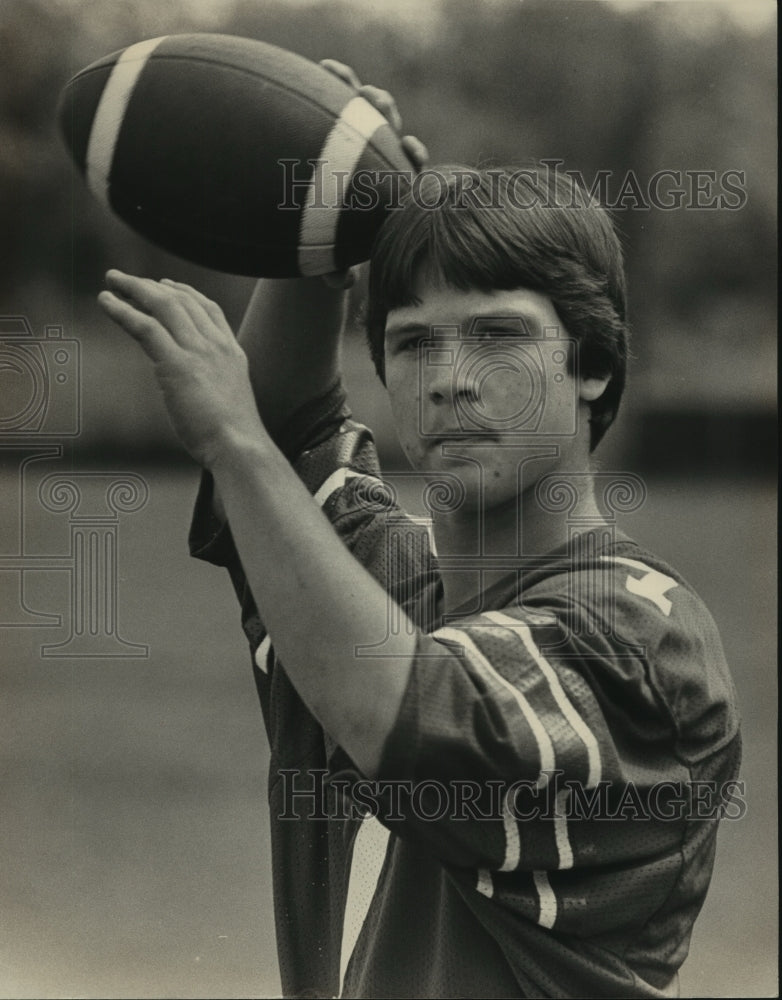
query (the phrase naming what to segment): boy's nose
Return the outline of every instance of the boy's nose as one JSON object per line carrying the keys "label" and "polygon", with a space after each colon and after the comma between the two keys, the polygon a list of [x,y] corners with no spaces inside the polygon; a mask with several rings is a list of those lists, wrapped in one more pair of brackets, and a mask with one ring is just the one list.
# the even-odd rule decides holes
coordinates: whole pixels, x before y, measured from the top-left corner
{"label": "boy's nose", "polygon": [[475,380],[471,375],[469,370],[455,358],[450,361],[443,361],[429,367],[426,377],[426,390],[428,397],[433,403],[438,404],[453,402],[458,399],[475,401]]}

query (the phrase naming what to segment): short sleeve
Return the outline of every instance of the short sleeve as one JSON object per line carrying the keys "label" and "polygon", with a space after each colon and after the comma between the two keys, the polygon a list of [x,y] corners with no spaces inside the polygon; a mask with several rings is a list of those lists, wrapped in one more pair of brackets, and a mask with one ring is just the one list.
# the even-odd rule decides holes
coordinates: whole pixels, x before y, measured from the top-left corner
{"label": "short sleeve", "polygon": [[[671,577],[665,604],[652,586],[627,585],[626,558],[601,562],[600,571],[615,585],[610,617],[599,620],[599,608],[587,602],[596,578],[586,573],[580,589],[577,573],[562,574],[525,593],[525,604],[474,615],[420,637],[399,715],[384,747],[377,780],[403,786],[409,809],[398,808],[394,829],[453,866],[498,872],[570,869],[598,864],[636,865],[658,853],[673,852],[682,837],[682,824],[660,814],[656,797],[687,796],[694,756],[732,763],[738,724],[735,698],[709,614],[685,585]],[[595,808],[619,822],[599,824],[589,810]],[[639,811],[649,822],[641,826],[621,822]],[[642,563],[634,559],[631,567],[642,580]]]}

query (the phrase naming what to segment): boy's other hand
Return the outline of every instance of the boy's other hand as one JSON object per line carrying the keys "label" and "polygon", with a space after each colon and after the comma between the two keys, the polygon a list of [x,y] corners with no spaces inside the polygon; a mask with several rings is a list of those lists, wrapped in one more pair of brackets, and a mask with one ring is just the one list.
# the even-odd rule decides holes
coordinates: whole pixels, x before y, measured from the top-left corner
{"label": "boy's other hand", "polygon": [[249,378],[247,358],[218,305],[188,285],[166,279],[160,281],[128,275],[112,269],[105,275],[109,290],[99,293],[98,302],[107,315],[136,340],[154,364],[155,372],[173,428],[192,457],[205,468],[211,468],[224,449],[234,441],[262,437],[264,433]]}

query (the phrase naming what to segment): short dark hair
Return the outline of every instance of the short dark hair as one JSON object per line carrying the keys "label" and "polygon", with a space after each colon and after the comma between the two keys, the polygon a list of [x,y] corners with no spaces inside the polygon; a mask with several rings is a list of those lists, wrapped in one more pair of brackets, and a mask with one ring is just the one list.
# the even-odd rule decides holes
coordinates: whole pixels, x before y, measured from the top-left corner
{"label": "short dark hair", "polygon": [[580,375],[611,379],[601,396],[590,405],[590,451],[595,448],[617,413],[625,382],[628,348],[625,278],[621,245],[609,215],[567,173],[532,167],[507,167],[482,170],[449,165],[425,171],[386,221],[375,242],[370,263],[366,322],[370,349],[378,375],[385,384],[384,353],[385,327],[389,310],[416,303],[414,284],[424,265],[455,289],[485,291],[525,288],[547,294],[564,324],[566,333],[578,343]]}

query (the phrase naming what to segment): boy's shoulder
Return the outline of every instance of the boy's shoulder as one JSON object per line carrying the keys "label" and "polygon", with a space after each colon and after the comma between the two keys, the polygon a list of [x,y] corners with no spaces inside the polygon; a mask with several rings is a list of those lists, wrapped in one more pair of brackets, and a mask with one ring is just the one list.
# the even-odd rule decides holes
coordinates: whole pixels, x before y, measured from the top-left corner
{"label": "boy's shoulder", "polygon": [[[516,595],[516,603],[527,609],[543,608],[567,619],[568,626],[584,635],[593,634],[616,638],[624,634],[630,646],[637,647],[640,639],[646,651],[650,652],[673,635],[681,634],[708,643],[719,640],[716,625],[704,602],[681,574],[660,557],[643,548],[630,538],[620,534],[613,542],[599,546],[580,540],[568,552],[553,556],[549,564],[536,569],[526,576]],[[616,650],[620,652],[624,642],[620,639]]]}
{"label": "boy's shoulder", "polygon": [[500,613],[527,625],[541,655],[556,663],[561,670],[577,670],[599,694],[609,712],[648,713],[664,718],[679,734],[679,753],[691,763],[712,753],[732,740],[739,729],[737,699],[716,624],[704,602],[683,576],[660,558],[628,538],[622,537],[599,550],[585,546],[579,551],[552,561],[551,566],[533,572],[506,602]]}

